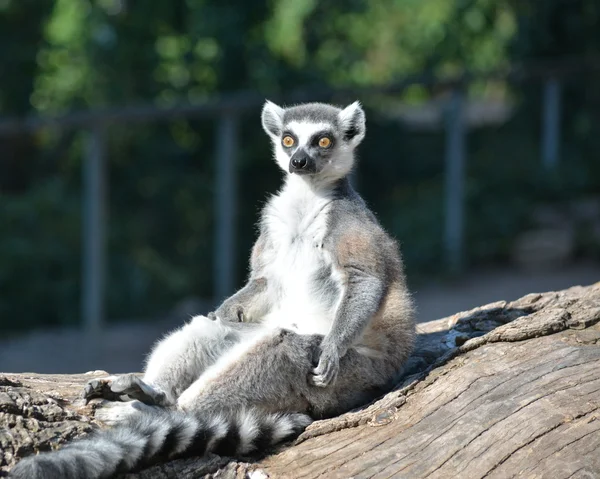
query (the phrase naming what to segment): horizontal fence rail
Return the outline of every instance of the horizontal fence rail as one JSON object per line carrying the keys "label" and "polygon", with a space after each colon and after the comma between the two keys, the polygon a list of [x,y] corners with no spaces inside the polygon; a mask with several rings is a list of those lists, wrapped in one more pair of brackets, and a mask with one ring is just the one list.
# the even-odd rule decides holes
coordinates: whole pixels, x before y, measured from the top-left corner
{"label": "horizontal fence rail", "polygon": [[0,118],[0,135],[15,135],[33,132],[45,128],[52,127],[66,129],[75,129],[88,128],[98,123],[142,123],[160,121],[170,121],[181,118],[211,119],[228,112],[241,112],[262,106],[265,98],[288,103],[308,101],[318,101],[354,98],[378,94],[398,94],[413,85],[434,86],[438,88],[454,89],[475,81],[506,81],[510,83],[539,82],[553,78],[557,80],[582,74],[600,71],[600,57],[582,57],[549,62],[536,62],[488,73],[466,73],[457,77],[441,79],[431,75],[421,75],[410,77],[389,85],[363,88],[316,88],[296,90],[283,94],[267,94],[246,91],[230,93],[198,104],[187,104],[170,107],[159,107],[155,105],[145,105],[87,111],[74,112],[61,115],[44,117],[34,116],[23,118]]}

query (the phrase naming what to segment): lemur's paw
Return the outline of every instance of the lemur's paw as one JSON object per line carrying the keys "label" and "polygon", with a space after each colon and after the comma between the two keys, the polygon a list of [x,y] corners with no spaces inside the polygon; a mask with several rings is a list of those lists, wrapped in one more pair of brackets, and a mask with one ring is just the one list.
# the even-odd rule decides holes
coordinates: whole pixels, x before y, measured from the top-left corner
{"label": "lemur's paw", "polygon": [[235,323],[240,322],[246,322],[247,318],[246,318],[243,306],[239,304],[226,301],[218,308],[218,310],[212,313],[209,313],[209,319],[219,319],[224,322],[231,322]]}
{"label": "lemur's paw", "polygon": [[111,401],[120,401],[122,400],[120,396],[111,390],[111,385],[116,376],[109,376],[104,378],[96,378],[87,382],[82,393],[82,396],[86,403],[95,398],[102,398]]}
{"label": "lemur's paw", "polygon": [[309,382],[313,385],[320,387],[326,387],[335,381],[339,372],[339,354],[337,348],[334,346],[323,346],[317,367],[313,369],[311,374],[309,376]]}
{"label": "lemur's paw", "polygon": [[165,393],[162,392],[147,384],[141,379],[132,373],[120,376],[118,376],[113,380],[110,388],[113,393],[125,395],[131,399],[137,400],[145,404],[150,405],[167,406],[167,399]]}
{"label": "lemur's paw", "polygon": [[82,395],[87,404],[93,398],[102,398],[109,401],[125,401],[138,400],[144,404],[165,406],[167,403],[166,395],[162,392],[145,383],[138,377],[134,374],[126,374],[124,375],[93,379],[87,382]]}

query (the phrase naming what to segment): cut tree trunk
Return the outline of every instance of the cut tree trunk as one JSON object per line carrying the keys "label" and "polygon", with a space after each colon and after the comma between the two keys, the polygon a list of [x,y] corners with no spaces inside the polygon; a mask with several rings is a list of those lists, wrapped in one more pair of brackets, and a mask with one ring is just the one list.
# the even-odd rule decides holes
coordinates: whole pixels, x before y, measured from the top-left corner
{"label": "cut tree trunk", "polygon": [[[498,302],[436,321],[419,325],[419,342],[406,372],[396,389],[367,407],[330,420],[315,422],[294,442],[265,457],[247,462],[214,456],[174,461],[126,476],[130,478],[197,478],[202,476],[228,478],[314,478],[455,478],[600,478],[600,283],[589,287],[576,287],[560,292],[532,294],[513,302]],[[0,378],[0,477],[20,458],[35,452],[54,448],[97,427],[93,415],[94,405],[84,406],[79,398],[83,383],[104,371],[75,375],[3,374]]]}

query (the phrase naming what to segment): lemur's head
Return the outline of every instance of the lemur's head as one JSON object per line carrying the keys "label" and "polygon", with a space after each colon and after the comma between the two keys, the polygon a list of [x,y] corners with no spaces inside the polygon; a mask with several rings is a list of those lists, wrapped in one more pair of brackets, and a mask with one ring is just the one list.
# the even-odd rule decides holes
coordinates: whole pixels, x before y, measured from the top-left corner
{"label": "lemur's head", "polygon": [[343,109],[320,103],[309,103],[287,108],[282,108],[267,100],[262,111],[262,126],[273,141],[276,161],[282,169],[290,174],[300,175],[328,182],[347,176],[354,164],[354,150],[364,137],[366,132],[365,115],[359,103],[355,102]]}

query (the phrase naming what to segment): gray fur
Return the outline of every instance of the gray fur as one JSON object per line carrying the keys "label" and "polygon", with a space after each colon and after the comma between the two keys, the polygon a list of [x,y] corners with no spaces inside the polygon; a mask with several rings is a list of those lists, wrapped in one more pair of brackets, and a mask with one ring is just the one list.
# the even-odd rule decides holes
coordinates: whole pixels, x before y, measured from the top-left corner
{"label": "gray fur", "polygon": [[[314,418],[330,417],[366,403],[387,389],[411,351],[414,336],[413,307],[405,282],[403,267],[396,242],[385,232],[358,194],[351,188],[347,176],[354,163],[353,151],[366,133],[364,113],[358,102],[344,109],[322,104],[310,104],[284,109],[269,102],[263,108],[262,125],[273,142],[277,162],[286,173],[284,188],[265,205],[260,224],[260,235],[252,251],[250,276],[246,285],[207,317],[199,316],[158,343],[149,358],[143,379],[130,375],[109,379],[86,389],[87,396],[100,395],[112,399],[139,400],[103,411],[102,417],[117,426],[52,453],[22,460],[11,473],[14,478],[105,477],[163,460],[188,454],[200,455],[207,452],[243,454],[270,446],[300,431]],[[288,173],[288,162],[298,150],[309,156],[314,167]],[[296,144],[287,152],[281,144],[282,134],[294,135]],[[331,148],[320,148],[318,144],[322,134],[332,138]]]}
{"label": "gray fur", "polygon": [[285,109],[284,116],[283,115],[284,124],[288,124],[293,121],[306,121],[314,123],[326,123],[331,125],[335,129],[339,129],[339,121],[338,116],[340,109],[334,106],[320,103],[305,103]]}

